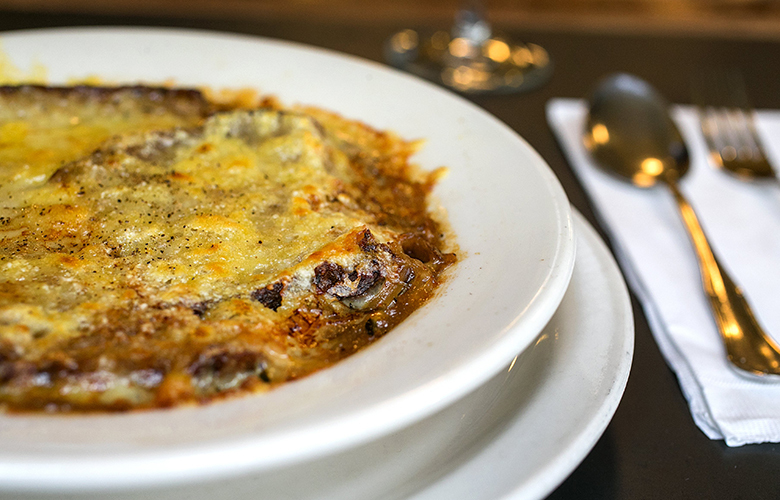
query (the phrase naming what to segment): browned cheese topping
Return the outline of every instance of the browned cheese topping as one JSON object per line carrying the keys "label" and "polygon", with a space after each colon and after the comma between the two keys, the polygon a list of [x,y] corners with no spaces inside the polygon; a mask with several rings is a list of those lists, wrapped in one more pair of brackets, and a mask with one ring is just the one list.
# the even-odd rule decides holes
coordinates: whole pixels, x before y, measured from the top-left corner
{"label": "browned cheese topping", "polygon": [[197,92],[138,88],[59,90],[25,87],[0,89],[0,133],[0,405],[12,410],[85,411],[163,407],[264,390],[324,368],[378,339],[428,299],[441,281],[441,274],[455,259],[438,223],[429,215],[426,198],[438,173],[423,174],[408,164],[415,144],[317,109],[294,111],[271,109],[213,112]]}

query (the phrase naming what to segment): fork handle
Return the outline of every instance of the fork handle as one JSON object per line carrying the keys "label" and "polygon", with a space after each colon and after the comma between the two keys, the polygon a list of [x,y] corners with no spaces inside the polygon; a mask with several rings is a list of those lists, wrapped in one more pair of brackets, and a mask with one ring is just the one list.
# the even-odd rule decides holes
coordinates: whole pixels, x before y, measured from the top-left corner
{"label": "fork handle", "polygon": [[692,207],[683,195],[674,179],[666,178],[666,182],[673,194],[697,255],[704,289],[706,293],[718,327],[725,344],[728,358],[736,367],[756,375],[780,374],[780,347],[766,334],[758,323],[747,301],[739,288],[722,268],[714,254],[706,236]]}

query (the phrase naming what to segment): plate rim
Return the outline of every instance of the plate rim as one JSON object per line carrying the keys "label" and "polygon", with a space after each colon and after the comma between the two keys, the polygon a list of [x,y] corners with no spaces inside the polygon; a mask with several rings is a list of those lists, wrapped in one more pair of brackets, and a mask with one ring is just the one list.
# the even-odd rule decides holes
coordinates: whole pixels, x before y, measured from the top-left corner
{"label": "plate rim", "polygon": [[569,453],[562,453],[554,463],[550,463],[540,475],[518,488],[512,494],[512,498],[541,498],[550,494],[580,465],[603,435],[617,410],[625,392],[633,363],[635,347],[635,332],[633,311],[629,290],[618,264],[607,246],[595,229],[579,211],[573,210],[576,232],[583,235],[597,259],[609,266],[611,285],[618,287],[622,298],[622,309],[625,320],[625,329],[619,334],[623,343],[624,349],[619,357],[615,372],[612,374],[614,381],[607,395],[601,403],[599,410],[595,416],[575,439]]}
{"label": "plate rim", "polygon": [[[619,301],[621,323],[614,322],[611,340],[615,342],[610,350],[611,357],[597,367],[603,370],[611,366],[603,379],[611,382],[602,385],[601,399],[592,408],[587,420],[566,444],[559,444],[558,450],[530,476],[522,477],[523,472],[514,475],[503,484],[507,488],[473,496],[464,483],[474,481],[474,474],[489,475],[494,487],[499,481],[493,475],[495,471],[486,461],[512,462],[512,453],[518,453],[517,426],[523,427],[523,412],[529,409],[520,403],[518,412],[503,418],[511,422],[498,435],[493,437],[457,467],[438,472],[441,478],[409,495],[409,500],[437,500],[441,498],[452,498],[456,500],[534,500],[544,498],[553,492],[580,465],[603,435],[617,410],[628,383],[635,349],[635,331],[633,310],[629,290],[620,268],[610,250],[594,228],[580,212],[575,209],[573,215],[578,240],[590,255],[590,266],[604,266],[608,269],[602,285]],[[551,351],[565,352],[566,362],[574,361],[571,347],[582,341],[582,332],[572,331],[565,332],[563,340],[556,334],[551,339]],[[552,401],[557,399],[557,392],[547,390],[545,396],[532,398],[529,404],[533,410],[543,406],[548,412],[554,410]],[[586,306],[603,297],[592,298],[592,285],[580,278],[571,285],[586,293]],[[547,376],[539,384],[544,388],[554,383],[558,387],[573,369],[568,365],[560,369],[565,375],[552,381]],[[557,328],[555,315],[543,332]],[[561,307],[575,308],[576,304],[563,300]],[[458,482],[452,479],[469,473]],[[534,356],[533,350],[522,353]]]}

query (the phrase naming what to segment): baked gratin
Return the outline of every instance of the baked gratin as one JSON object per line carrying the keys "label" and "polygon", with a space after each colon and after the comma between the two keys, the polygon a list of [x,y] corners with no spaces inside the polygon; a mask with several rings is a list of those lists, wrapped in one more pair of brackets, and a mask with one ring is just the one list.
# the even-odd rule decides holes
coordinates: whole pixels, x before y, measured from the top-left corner
{"label": "baked gratin", "polygon": [[139,88],[77,88],[9,87],[0,90],[0,404],[10,410],[95,411],[166,407],[264,390],[322,369],[375,341],[431,297],[455,257],[440,225],[429,212],[427,198],[440,172],[422,173],[408,163],[416,144],[318,109],[219,109],[194,91]]}

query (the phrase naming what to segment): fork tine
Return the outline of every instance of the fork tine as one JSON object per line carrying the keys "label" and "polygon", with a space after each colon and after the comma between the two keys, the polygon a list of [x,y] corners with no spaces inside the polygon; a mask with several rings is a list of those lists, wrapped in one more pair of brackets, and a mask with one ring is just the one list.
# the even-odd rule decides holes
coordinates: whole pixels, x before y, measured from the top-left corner
{"label": "fork tine", "polygon": [[693,101],[698,115],[700,126],[712,161],[719,166],[723,166],[720,152],[721,148],[720,140],[721,132],[717,117],[714,108],[706,103],[712,102],[705,80],[704,73],[700,71],[697,73],[698,77],[693,78],[691,84],[691,89]]}
{"label": "fork tine", "polygon": [[750,125],[752,122],[751,115],[739,108],[735,108],[730,111],[731,120],[733,121],[736,132],[738,134],[740,147],[739,146],[738,157],[745,160],[762,161],[763,155],[758,144],[757,139],[754,135],[755,131],[751,129]]}
{"label": "fork tine", "polygon": [[730,96],[730,100],[732,104],[731,113],[742,144],[744,145],[744,155],[746,160],[764,161],[764,156],[758,132],[756,129],[753,117],[754,112],[748,98],[743,77],[738,71],[732,71],[728,76],[727,80]]}
{"label": "fork tine", "polygon": [[746,116],[744,112],[738,108],[730,108],[722,110],[723,116],[729,128],[729,136],[731,147],[734,151],[729,153],[735,159],[739,159],[745,161],[750,161],[757,157],[757,153],[754,153],[754,147],[755,143],[750,136],[750,132],[746,125]]}
{"label": "fork tine", "polygon": [[713,71],[710,81],[713,89],[712,102],[718,106],[714,111],[718,120],[720,136],[719,151],[723,161],[728,162],[738,159],[743,160],[750,156],[750,148],[746,141],[742,117],[738,111],[735,99],[739,97],[730,74]]}
{"label": "fork tine", "polygon": [[759,133],[755,126],[754,113],[748,98],[744,81],[740,72],[735,69],[728,72],[720,71],[699,72],[699,77],[693,80],[692,91],[693,101],[697,108],[701,128],[713,162],[729,171],[748,177],[776,177],[774,172],[765,155]]}

